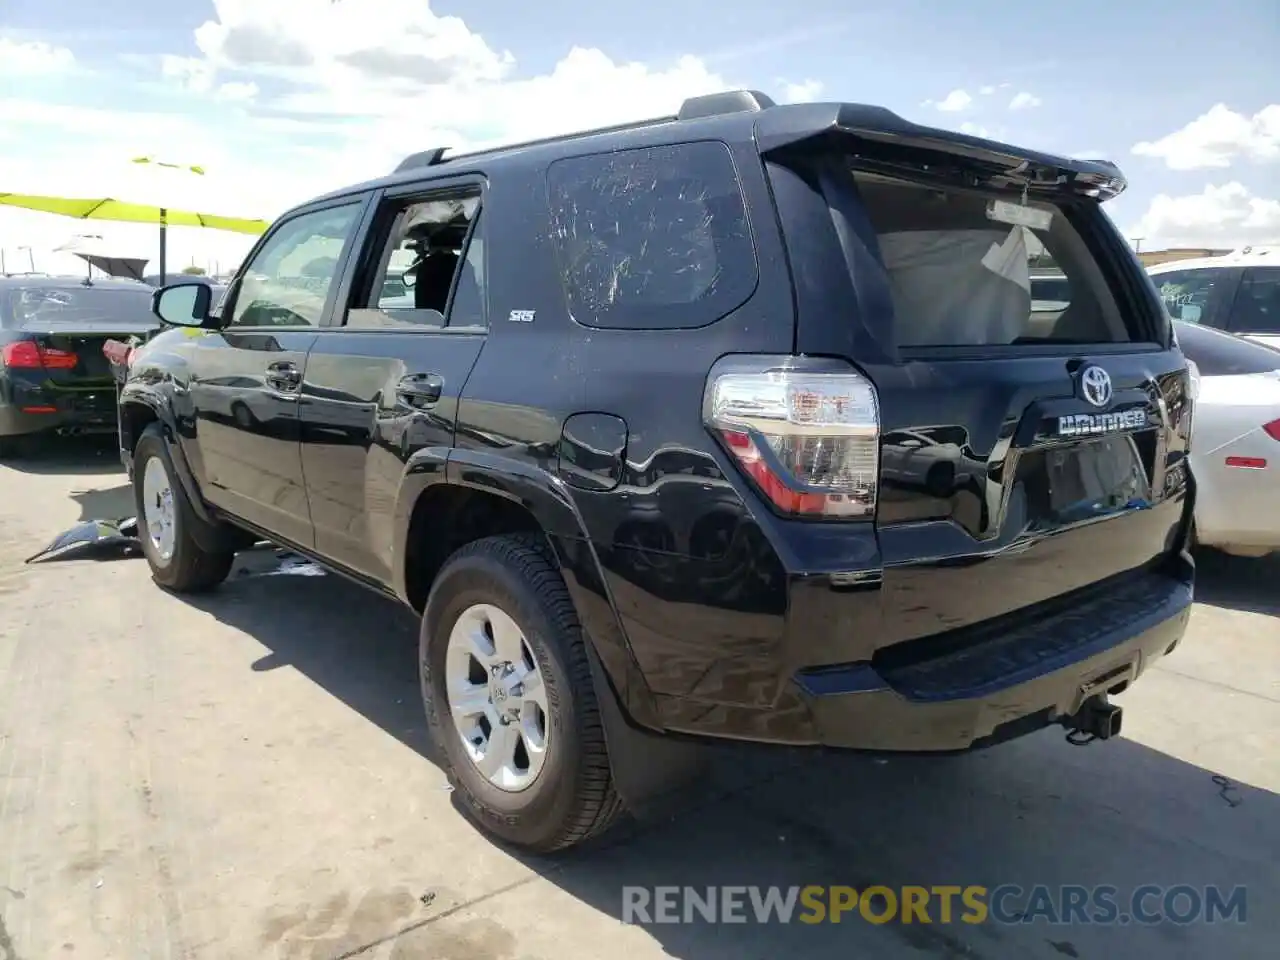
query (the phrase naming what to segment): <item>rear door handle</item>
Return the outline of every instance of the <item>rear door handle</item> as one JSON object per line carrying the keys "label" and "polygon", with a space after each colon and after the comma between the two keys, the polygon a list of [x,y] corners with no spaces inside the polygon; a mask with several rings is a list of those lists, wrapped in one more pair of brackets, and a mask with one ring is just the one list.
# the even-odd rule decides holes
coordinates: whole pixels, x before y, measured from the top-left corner
{"label": "rear door handle", "polygon": [[301,383],[302,375],[296,364],[290,361],[277,361],[268,365],[265,376],[265,381],[268,386],[276,390],[284,392],[296,392]]}
{"label": "rear door handle", "polygon": [[440,400],[444,383],[443,378],[435,374],[414,374],[402,378],[397,384],[396,393],[398,399],[410,406],[421,406],[433,404]]}

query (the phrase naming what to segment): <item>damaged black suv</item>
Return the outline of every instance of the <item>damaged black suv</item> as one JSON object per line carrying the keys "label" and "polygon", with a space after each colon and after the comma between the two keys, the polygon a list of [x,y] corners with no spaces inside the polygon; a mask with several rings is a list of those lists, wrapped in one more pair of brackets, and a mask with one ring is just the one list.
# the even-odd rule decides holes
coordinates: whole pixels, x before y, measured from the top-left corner
{"label": "damaged black suv", "polygon": [[[421,613],[421,679],[430,726],[461,803],[493,834],[534,851],[563,849],[596,834],[694,771],[698,741],[717,738],[888,751],[958,752],[1058,723],[1078,737],[1115,735],[1121,711],[1108,701],[1181,640],[1191,608],[1194,567],[1186,550],[1194,495],[1186,456],[1193,401],[1187,367],[1153,286],[1099,205],[1125,187],[1115,165],[1057,157],[918,125],[876,107],[837,103],[780,106],[748,91],[689,99],[676,116],[478,153],[415,153],[387,178],[337,191],[284,214],[260,241],[216,307],[204,285],[176,284],[155,294],[166,329],[133,355],[120,403],[122,454],[131,468],[146,552],[156,582],[177,592],[209,589],[226,577],[236,551],[264,538],[301,552]],[[1046,269],[1062,277],[1051,302],[1034,299],[1030,276]]]}

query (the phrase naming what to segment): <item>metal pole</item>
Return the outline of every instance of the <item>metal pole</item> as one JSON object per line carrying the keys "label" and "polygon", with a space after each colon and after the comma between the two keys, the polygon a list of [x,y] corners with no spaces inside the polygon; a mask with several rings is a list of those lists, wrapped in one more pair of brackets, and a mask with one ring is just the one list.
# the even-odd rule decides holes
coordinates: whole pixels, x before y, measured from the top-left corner
{"label": "metal pole", "polygon": [[0,276],[7,275],[7,269],[5,265],[5,259],[4,248],[0,247]]}
{"label": "metal pole", "polygon": [[162,207],[159,212],[160,213],[159,240],[159,259],[160,287],[166,285],[166,259],[167,209]]}

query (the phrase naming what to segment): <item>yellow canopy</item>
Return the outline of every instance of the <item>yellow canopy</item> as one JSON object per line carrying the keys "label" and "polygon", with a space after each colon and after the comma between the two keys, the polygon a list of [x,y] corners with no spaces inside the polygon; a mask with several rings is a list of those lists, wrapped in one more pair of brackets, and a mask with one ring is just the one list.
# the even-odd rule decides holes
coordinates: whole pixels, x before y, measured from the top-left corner
{"label": "yellow canopy", "polygon": [[262,235],[270,224],[265,220],[222,216],[129,202],[108,198],[91,198],[87,199],[8,193],[0,193],[0,205],[4,205],[76,218],[153,224],[157,225],[202,227],[253,235]]}

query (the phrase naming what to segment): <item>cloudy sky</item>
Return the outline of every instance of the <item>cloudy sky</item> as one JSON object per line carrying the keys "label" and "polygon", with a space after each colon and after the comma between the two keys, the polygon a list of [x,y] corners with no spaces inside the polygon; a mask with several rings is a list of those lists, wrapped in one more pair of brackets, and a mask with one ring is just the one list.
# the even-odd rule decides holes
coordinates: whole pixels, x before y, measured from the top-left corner
{"label": "cloudy sky", "polygon": [[[1131,189],[1108,208],[1121,228],[1144,247],[1280,242],[1280,20],[1274,1],[1080,0],[1066,7],[1014,5],[979,0],[831,0],[605,3],[582,0],[472,0],[0,0],[0,191],[115,197],[266,219],[316,193],[389,171],[404,155],[429,146],[488,144],[672,112],[687,95],[747,85],[782,100],[827,99],[878,103],[916,120],[1063,153],[1113,158],[1130,178]],[[41,269],[63,268],[46,250],[77,233],[97,233],[143,256],[156,256],[152,228],[78,222],[0,208],[0,242],[10,259],[22,263],[31,244]],[[187,229],[171,231],[169,263],[232,266],[250,242],[234,235]],[[204,177],[131,164],[130,157],[204,166]]]}

